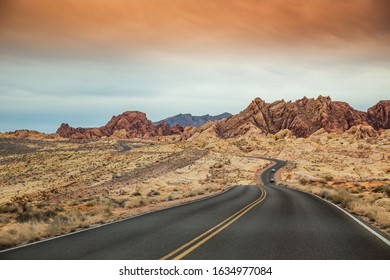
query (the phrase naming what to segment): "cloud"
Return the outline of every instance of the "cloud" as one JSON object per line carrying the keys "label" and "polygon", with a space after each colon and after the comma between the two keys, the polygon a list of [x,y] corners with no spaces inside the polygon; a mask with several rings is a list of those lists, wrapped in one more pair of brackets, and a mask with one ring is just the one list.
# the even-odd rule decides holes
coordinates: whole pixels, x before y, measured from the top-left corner
{"label": "cloud", "polygon": [[0,0],[0,131],[22,128],[33,128],[53,132],[61,122],[68,122],[74,126],[101,126],[113,115],[128,110],[145,111],[150,119],[157,120],[179,113],[216,114],[226,111],[236,113],[245,108],[257,95],[269,102],[279,99],[294,100],[305,96],[330,95],[333,99],[350,102],[352,106],[364,110],[381,99],[387,99],[390,86],[390,59],[389,0],[297,0],[291,1],[271,0],[84,0]]}
{"label": "cloud", "polygon": [[332,47],[344,44],[372,42],[378,44],[389,43],[389,5],[387,0],[346,0],[342,1],[320,0],[297,0],[293,1],[275,0],[152,0],[148,1],[128,0],[77,1],[73,0],[62,1],[40,0],[14,0],[2,2],[2,18],[0,22],[0,34],[4,47],[26,51],[71,52],[79,52],[85,55],[107,53],[113,54],[118,51],[129,52],[134,49],[177,48],[205,48],[234,46],[273,47],[312,45],[316,47]]}
{"label": "cloud", "polygon": [[[271,103],[278,99],[293,100],[308,96],[329,95],[335,100],[346,101],[356,108],[364,110],[388,96],[390,68],[375,67],[371,62],[352,64],[341,62],[336,58],[330,62],[328,57],[287,56],[278,56],[243,54],[233,56],[228,53],[213,55],[198,54],[190,56],[164,53],[160,56],[139,58],[135,61],[125,58],[119,66],[116,61],[99,61],[91,62],[60,60],[49,61],[42,59],[27,63],[10,58],[0,65],[0,130],[13,130],[17,128],[32,128],[54,132],[61,122],[67,122],[74,126],[100,126],[106,123],[111,116],[129,110],[145,111],[150,119],[157,120],[179,113],[206,114],[216,114],[226,111],[237,113],[242,110],[256,97],[260,97]],[[19,125],[15,127],[15,119]]]}

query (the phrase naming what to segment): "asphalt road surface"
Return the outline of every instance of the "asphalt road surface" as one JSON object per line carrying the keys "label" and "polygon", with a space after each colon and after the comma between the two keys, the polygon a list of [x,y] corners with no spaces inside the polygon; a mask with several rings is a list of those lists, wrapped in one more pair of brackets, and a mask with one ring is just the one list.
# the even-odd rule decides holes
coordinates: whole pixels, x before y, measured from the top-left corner
{"label": "asphalt road surface", "polygon": [[340,210],[326,202],[311,195],[280,186],[270,182],[276,171],[284,165],[284,161],[276,161],[275,165],[263,172],[262,176],[263,186],[236,186],[221,194],[208,199],[144,215],[88,230],[41,242],[0,253],[0,259],[172,259],[343,259],[390,259],[390,246],[364,228]]}

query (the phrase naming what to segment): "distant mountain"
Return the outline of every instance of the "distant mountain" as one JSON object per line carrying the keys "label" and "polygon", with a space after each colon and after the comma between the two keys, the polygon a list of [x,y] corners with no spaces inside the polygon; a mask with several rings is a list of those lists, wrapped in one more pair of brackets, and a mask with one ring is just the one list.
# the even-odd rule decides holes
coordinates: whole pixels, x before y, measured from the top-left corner
{"label": "distant mountain", "polygon": [[172,127],[173,126],[177,124],[178,124],[184,127],[189,126],[193,126],[198,128],[204,124],[209,121],[217,121],[231,116],[231,114],[226,112],[219,115],[212,116],[212,115],[194,116],[190,114],[179,114],[154,123],[157,125],[161,124],[163,122],[167,124]]}

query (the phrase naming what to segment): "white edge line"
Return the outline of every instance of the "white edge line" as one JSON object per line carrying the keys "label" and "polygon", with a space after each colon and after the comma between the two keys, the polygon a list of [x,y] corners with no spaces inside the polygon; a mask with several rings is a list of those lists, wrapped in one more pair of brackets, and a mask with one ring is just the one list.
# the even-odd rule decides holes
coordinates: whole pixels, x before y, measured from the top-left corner
{"label": "white edge line", "polygon": [[378,238],[382,241],[387,245],[390,246],[390,241],[386,238],[380,234],[375,231],[346,210],[335,204],[319,196],[312,193],[302,191],[298,189],[293,188],[288,186],[284,186],[287,188],[291,190],[296,191],[313,196],[322,200],[337,208],[337,209],[341,211],[361,226],[367,230],[372,234]]}
{"label": "white edge line", "polygon": [[353,215],[344,209],[337,205],[325,199],[318,196],[315,196],[326,202],[332,205],[337,208],[343,212],[352,219],[371,233],[381,240],[386,244],[389,246],[390,246],[390,241],[383,236],[378,233],[361,221]]}
{"label": "white edge line", "polygon": [[158,209],[141,213],[140,214],[128,217],[102,224],[95,225],[91,227],[84,229],[76,230],[76,231],[52,237],[46,238],[42,240],[20,245],[0,251],[0,254],[6,252],[15,250],[45,242],[76,234],[87,231],[96,229],[101,227],[106,226],[117,223],[143,216],[149,214],[167,210],[199,202],[210,199],[223,194],[231,190],[235,187],[240,185],[236,185],[228,188],[216,194],[190,201],[181,204],[170,206],[166,208]]}
{"label": "white edge line", "polygon": [[[320,199],[332,205],[341,211],[353,220],[372,234],[378,238],[382,241],[387,245],[390,246],[390,241],[386,238],[380,234],[375,231],[370,227],[361,221],[353,215],[346,210],[335,204],[319,196],[312,193],[302,191],[298,189],[292,188],[288,186],[285,186],[285,187],[290,189],[296,191],[307,194],[311,195]],[[276,163],[277,163],[275,160],[267,158],[269,159],[267,160],[273,161]]]}

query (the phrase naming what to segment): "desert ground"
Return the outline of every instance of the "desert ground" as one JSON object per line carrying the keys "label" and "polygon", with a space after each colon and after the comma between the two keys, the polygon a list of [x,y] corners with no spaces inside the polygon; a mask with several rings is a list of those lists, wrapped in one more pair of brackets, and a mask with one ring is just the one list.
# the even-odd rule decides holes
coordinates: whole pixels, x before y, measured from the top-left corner
{"label": "desert ground", "polygon": [[329,199],[376,226],[386,233],[390,233],[390,131],[386,130],[378,135],[369,136],[351,132],[340,135],[320,131],[307,138],[295,138],[287,131],[268,136],[249,133],[239,138],[220,139],[209,133],[198,134],[186,141],[158,141],[137,139],[131,140],[107,139],[96,141],[73,141],[62,139],[34,139],[3,136],[0,139],[0,249],[66,233],[131,216],[183,203],[218,193],[234,185],[257,185],[259,171],[268,165],[269,161],[247,157],[252,156],[277,158],[290,162],[279,174],[278,187],[290,186]]}
{"label": "desert ground", "polygon": [[214,148],[206,147],[201,143],[181,142],[175,143],[167,142],[112,140],[85,142],[62,140],[47,140],[8,138],[0,138],[0,247],[4,248],[15,245],[65,233],[130,216],[182,203],[216,193],[235,185],[255,185],[255,172],[266,166],[267,161],[244,157],[244,153],[237,147],[226,145],[218,145]]}
{"label": "desert ground", "polygon": [[282,132],[278,135],[274,135],[272,140],[268,137],[254,137],[244,140],[246,149],[252,150],[251,154],[258,156],[264,156],[276,158],[288,161],[288,166],[282,170],[278,180],[281,186],[286,185],[307,192],[312,193],[335,203],[377,227],[388,234],[390,233],[390,130],[385,130],[379,135],[368,137],[359,133],[365,128],[360,128],[357,133],[352,130],[341,135],[320,131],[305,139],[292,137],[287,133]]}

